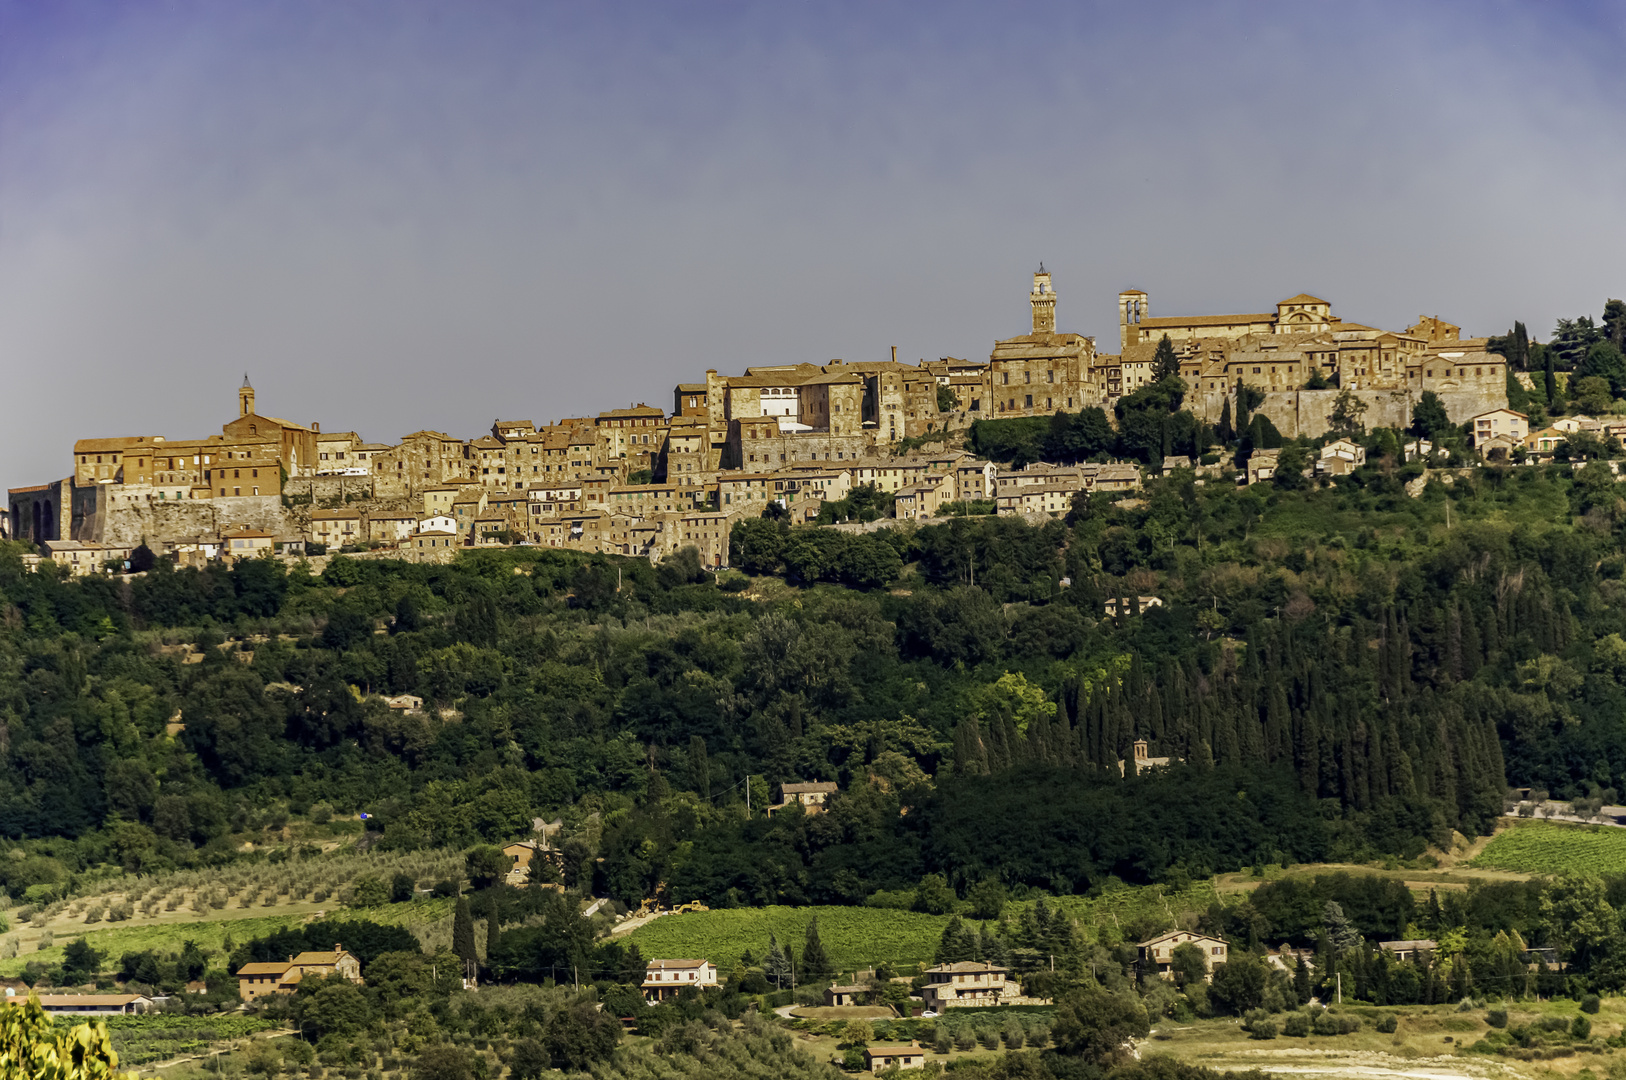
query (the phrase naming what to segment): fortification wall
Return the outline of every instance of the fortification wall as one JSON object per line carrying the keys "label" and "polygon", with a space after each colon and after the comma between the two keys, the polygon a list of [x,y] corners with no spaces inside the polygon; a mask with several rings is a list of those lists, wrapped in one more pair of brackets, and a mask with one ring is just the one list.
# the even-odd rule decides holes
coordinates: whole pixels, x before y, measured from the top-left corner
{"label": "fortification wall", "polygon": [[[1298,390],[1267,392],[1263,403],[1257,411],[1267,417],[1285,437],[1318,437],[1328,432],[1330,415],[1340,390]],[[1420,394],[1409,390],[1355,390],[1353,396],[1367,406],[1361,422],[1369,429],[1376,427],[1406,428],[1410,425],[1413,411]],[[1505,388],[1499,391],[1484,389],[1448,389],[1436,391],[1452,421],[1459,424],[1480,413],[1507,406]],[[1218,420],[1229,393],[1221,391],[1201,391],[1187,397],[1191,408],[1203,419],[1211,423]]]}
{"label": "fortification wall", "polygon": [[263,530],[279,537],[302,534],[304,528],[282,505],[279,496],[269,495],[158,502],[116,508],[99,516],[99,535],[88,538],[110,544],[139,544],[145,539],[149,545],[168,544],[202,535],[211,536],[238,528]]}
{"label": "fortification wall", "polygon": [[374,498],[376,493],[374,479],[369,476],[324,476],[290,478],[283,487],[283,493],[290,498],[310,497],[318,506],[340,505],[346,497],[353,500]]}

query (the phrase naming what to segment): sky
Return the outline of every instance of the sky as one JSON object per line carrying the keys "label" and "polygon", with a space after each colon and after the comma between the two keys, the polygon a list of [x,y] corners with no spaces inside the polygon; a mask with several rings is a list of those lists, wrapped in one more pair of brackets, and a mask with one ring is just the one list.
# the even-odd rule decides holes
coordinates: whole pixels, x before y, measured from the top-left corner
{"label": "sky", "polygon": [[1055,275],[1058,326],[1117,349],[1116,293],[1146,289],[1152,315],[1265,311],[1299,291],[1324,296],[1344,319],[1395,329],[1436,314],[1483,336],[1522,320],[1543,339],[1557,318],[1600,313],[1606,297],[1626,295],[1626,2],[1247,3],[755,3],[348,0],[0,0],[0,484],[17,487],[67,476],[75,438],[146,434],[199,438],[233,417],[245,372],[262,412],[386,442],[425,427],[474,438],[496,418],[547,421],[645,402],[671,409],[673,384],[768,363],[986,356],[995,339],[1028,332],[1030,275],[1041,261]]}

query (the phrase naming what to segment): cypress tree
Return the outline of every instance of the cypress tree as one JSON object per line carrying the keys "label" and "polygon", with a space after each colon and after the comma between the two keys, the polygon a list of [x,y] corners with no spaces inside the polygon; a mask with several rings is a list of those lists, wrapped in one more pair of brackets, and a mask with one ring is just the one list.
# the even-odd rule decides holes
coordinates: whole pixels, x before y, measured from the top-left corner
{"label": "cypress tree", "polygon": [[454,910],[454,916],[452,950],[466,965],[471,964],[477,959],[474,926],[467,898],[459,897]]}
{"label": "cypress tree", "polygon": [[487,946],[486,950],[487,964],[489,966],[497,952],[500,938],[500,921],[497,898],[494,891],[490,898],[487,910]]}
{"label": "cypress tree", "polygon": [[1227,396],[1222,405],[1222,409],[1218,423],[1214,429],[1215,436],[1222,445],[1228,446],[1235,441],[1235,431],[1232,423],[1231,398]]}
{"label": "cypress tree", "polygon": [[803,974],[806,979],[811,980],[826,978],[833,974],[833,968],[819,938],[817,916],[808,923],[802,958]]}

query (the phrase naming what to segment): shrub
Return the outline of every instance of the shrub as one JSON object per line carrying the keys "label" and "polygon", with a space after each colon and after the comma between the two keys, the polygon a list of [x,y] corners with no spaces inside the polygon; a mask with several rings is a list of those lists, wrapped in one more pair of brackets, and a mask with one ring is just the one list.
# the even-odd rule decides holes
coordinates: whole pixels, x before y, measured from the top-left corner
{"label": "shrub", "polygon": [[935,1052],[942,1055],[948,1055],[953,1047],[954,1041],[948,1029],[943,1027],[938,1027],[935,1034],[934,1047]]}
{"label": "shrub", "polygon": [[1582,997],[1580,1004],[1580,1008],[1583,1013],[1594,1014],[1599,1012],[1601,1003],[1599,995],[1595,994],[1587,994]]}
{"label": "shrub", "polygon": [[1487,1010],[1486,1021],[1489,1026],[1500,1029],[1506,1028],[1508,1021],[1508,1014],[1505,1008]]}
{"label": "shrub", "polygon": [[1306,1013],[1296,1012],[1287,1016],[1284,1020],[1282,1032],[1289,1037],[1307,1037],[1311,1031],[1311,1019]]}
{"label": "shrub", "polygon": [[991,1027],[978,1028],[976,1039],[985,1049],[992,1050],[998,1049],[1000,1042],[1000,1035],[998,1029]]}
{"label": "shrub", "polygon": [[1398,1024],[1397,1017],[1392,1014],[1385,1014],[1378,1019],[1375,1025],[1375,1029],[1379,1032],[1384,1033],[1394,1033],[1397,1029]]}
{"label": "shrub", "polygon": [[1278,1034],[1277,1023],[1272,1019],[1263,1019],[1250,1024],[1250,1037],[1254,1039],[1266,1040],[1275,1039]]}
{"label": "shrub", "polygon": [[1570,1026],[1570,1032],[1573,1038],[1580,1040],[1588,1040],[1591,1036],[1591,1021],[1584,1015],[1577,1015]]}
{"label": "shrub", "polygon": [[976,1044],[976,1038],[973,1029],[968,1025],[961,1025],[954,1034],[954,1045],[956,1049],[963,1051],[972,1050]]}
{"label": "shrub", "polygon": [[1314,1034],[1321,1036],[1331,1036],[1351,1033],[1359,1030],[1360,1022],[1358,1018],[1351,1016],[1335,1014],[1331,1012],[1324,1012],[1315,1018],[1313,1026]]}

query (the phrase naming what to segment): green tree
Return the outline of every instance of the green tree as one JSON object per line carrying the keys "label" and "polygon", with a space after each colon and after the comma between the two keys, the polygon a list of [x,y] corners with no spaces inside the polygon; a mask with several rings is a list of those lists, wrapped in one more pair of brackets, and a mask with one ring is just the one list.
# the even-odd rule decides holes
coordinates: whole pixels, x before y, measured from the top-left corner
{"label": "green tree", "polygon": [[390,892],[390,902],[399,903],[409,901],[413,898],[416,886],[416,882],[411,875],[398,871],[391,879]]}
{"label": "green tree", "polygon": [[295,996],[294,1015],[302,1030],[308,1026],[319,1037],[329,1034],[349,1034],[365,1028],[373,1020],[373,1010],[361,989],[340,975],[331,975],[324,979],[302,981]]}
{"label": "green tree", "polygon": [[37,996],[31,991],[27,1002],[0,1010],[0,1075],[9,1080],[137,1080],[137,1072],[119,1072],[110,1036],[105,1022],[58,1025],[43,1009]]}
{"label": "green tree", "polygon": [[464,963],[466,969],[471,968],[477,958],[474,927],[468,901],[463,897],[459,897],[454,909],[452,944],[453,953]]}
{"label": "green tree", "polygon": [[1329,429],[1336,434],[1351,438],[1359,437],[1364,431],[1364,424],[1361,419],[1367,409],[1367,404],[1355,396],[1352,390],[1344,389],[1337,395],[1329,415]]}
{"label": "green tree", "polygon": [[465,857],[465,872],[472,888],[479,890],[489,888],[501,882],[511,867],[511,859],[503,853],[501,849],[493,846],[481,845],[469,850]]}
{"label": "green tree", "polygon": [[1412,434],[1437,442],[1444,436],[1452,432],[1453,428],[1443,402],[1433,391],[1424,391],[1414,409],[1410,430]]}
{"label": "green tree", "polygon": [[1222,408],[1219,420],[1214,430],[1215,436],[1223,446],[1228,446],[1235,441],[1236,436],[1232,421],[1231,399],[1228,395],[1222,404]]}
{"label": "green tree", "polygon": [[1088,1064],[1106,1068],[1128,1059],[1130,1039],[1145,1039],[1150,1028],[1146,1010],[1133,995],[1112,993],[1094,986],[1071,991],[1058,1001],[1051,1035],[1057,1051],[1064,1055],[1081,1059]]}
{"label": "green tree", "polygon": [[1273,475],[1273,483],[1276,488],[1283,490],[1302,490],[1308,487],[1311,481],[1303,474],[1308,465],[1308,458],[1305,449],[1298,442],[1285,442],[1280,449],[1276,469]]}
{"label": "green tree", "polygon": [[752,574],[776,574],[781,569],[781,555],[787,531],[782,524],[758,518],[741,520],[735,523],[730,533],[730,566]]}
{"label": "green tree", "polygon": [[[1606,413],[1612,408],[1614,401],[1614,393],[1609,379],[1600,375],[1588,375],[1580,378],[1572,378],[1571,383],[1572,395],[1579,408],[1589,413],[1595,414]],[[1598,346],[1597,348],[1612,348],[1612,346]]]}
{"label": "green tree", "polygon": [[440,1044],[424,1048],[416,1055],[410,1070],[410,1080],[474,1080],[475,1073],[472,1057],[469,1051],[450,1045]]}
{"label": "green tree", "polygon": [[993,878],[985,878],[970,888],[967,895],[972,915],[979,919],[993,921],[1000,918],[1008,898],[1008,891],[1004,884]]}
{"label": "green tree", "polygon": [[70,985],[89,981],[100,969],[102,956],[81,937],[69,943],[64,950],[63,959],[63,980]]}
{"label": "green tree", "polygon": [[934,959],[939,964],[949,964],[979,959],[979,943],[977,934],[968,927],[960,917],[955,915],[942,933]]}
{"label": "green tree", "polygon": [[923,877],[916,887],[914,901],[914,910],[936,915],[947,914],[953,911],[957,903],[957,898],[941,874],[928,874]]}
{"label": "green tree", "polygon": [[1181,988],[1194,983],[1201,983],[1206,980],[1208,973],[1205,956],[1201,948],[1186,941],[1172,949],[1170,960],[1171,973],[1176,986]]}
{"label": "green tree", "polygon": [[1605,340],[1592,344],[1587,350],[1581,362],[1575,366],[1571,381],[1572,391],[1576,388],[1576,378],[1596,377],[1606,380],[1611,395],[1619,396],[1626,392],[1626,355],[1612,342]]}
{"label": "green tree", "polygon": [[940,413],[951,412],[959,408],[960,403],[957,396],[949,385],[939,385],[937,389],[937,406]]}
{"label": "green tree", "polygon": [[1619,299],[1607,299],[1602,318],[1602,328],[1606,340],[1618,350],[1626,353],[1626,303]]}
{"label": "green tree", "polygon": [[1238,1015],[1262,1005],[1266,988],[1269,982],[1269,973],[1263,961],[1253,953],[1234,948],[1229,954],[1226,963],[1216,966],[1209,989],[1209,996],[1212,1001]]}
{"label": "green tree", "polygon": [[498,948],[501,934],[501,921],[497,896],[493,892],[488,901],[486,915],[487,943],[487,955],[488,959],[495,954]]}
{"label": "green tree", "polygon": [[622,1033],[618,1019],[601,1011],[588,1003],[579,1003],[552,1013],[546,1028],[544,1042],[555,1067],[573,1071],[583,1071],[595,1062],[607,1060],[613,1053]]}
{"label": "green tree", "polygon": [[1345,914],[1342,905],[1335,900],[1330,899],[1325,902],[1322,912],[1322,924],[1332,948],[1339,953],[1345,953],[1358,947],[1362,941],[1361,936]]}
{"label": "green tree", "polygon": [[1540,901],[1540,913],[1549,930],[1550,937],[1562,955],[1575,960],[1582,969],[1589,967],[1591,959],[1607,951],[1613,937],[1619,933],[1619,921],[1607,898],[1602,880],[1596,875],[1579,873],[1561,875],[1551,880]]}
{"label": "green tree", "polygon": [[[510,1062],[511,1074],[515,1080],[538,1080],[553,1067],[551,1059],[546,1047],[540,1041],[533,1038],[521,1038],[514,1043]],[[642,1005],[641,995],[637,1002]]]}
{"label": "green tree", "polygon": [[802,974],[804,979],[811,981],[830,977],[834,971],[833,965],[823,947],[818,934],[818,920],[815,916],[807,926],[802,956]]}
{"label": "green tree", "polygon": [[1265,401],[1265,392],[1260,388],[1248,385],[1239,377],[1237,381],[1235,393],[1236,404],[1235,419],[1236,428],[1240,431],[1247,431],[1251,413]]}
{"label": "green tree", "polygon": [[1153,359],[1154,380],[1160,381],[1171,378],[1178,378],[1180,373],[1179,359],[1168,335],[1163,334],[1156,348]]}
{"label": "green tree", "polygon": [[765,974],[774,981],[776,988],[785,988],[790,982],[793,974],[790,960],[775,936],[770,932],[770,943],[763,965]]}

